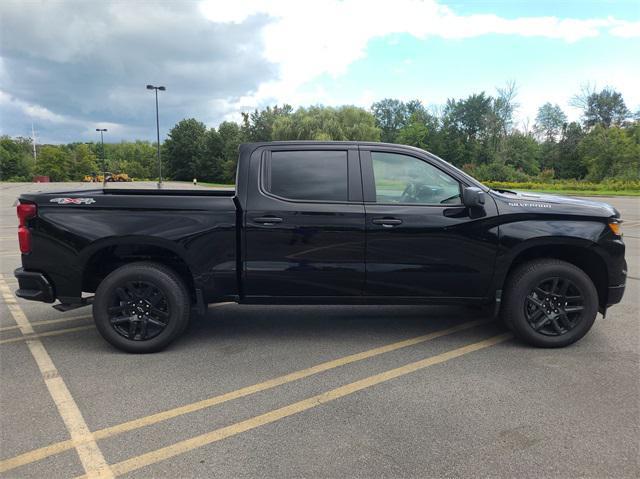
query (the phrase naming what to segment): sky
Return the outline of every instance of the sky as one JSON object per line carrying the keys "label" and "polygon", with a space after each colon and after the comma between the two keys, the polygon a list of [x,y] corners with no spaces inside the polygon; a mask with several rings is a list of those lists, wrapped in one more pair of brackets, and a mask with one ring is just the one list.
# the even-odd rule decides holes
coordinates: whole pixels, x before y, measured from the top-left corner
{"label": "sky", "polygon": [[33,124],[39,144],[97,140],[96,128],[108,128],[104,141],[155,140],[155,99],[145,84],[164,85],[168,90],[159,94],[161,138],[180,119],[194,117],[215,128],[224,120],[240,121],[241,112],[285,102],[294,106],[351,104],[367,108],[382,98],[416,99],[436,108],[450,98],[460,98],[483,91],[491,94],[511,80],[517,85],[517,123],[521,128],[534,123],[537,109],[547,101],[560,105],[571,119],[579,119],[579,112],[570,106],[570,99],[582,89],[611,87],[622,93],[629,109],[640,109],[640,0],[392,0],[312,0],[96,1],[65,1],[1,0],[0,5],[0,135],[31,136]]}

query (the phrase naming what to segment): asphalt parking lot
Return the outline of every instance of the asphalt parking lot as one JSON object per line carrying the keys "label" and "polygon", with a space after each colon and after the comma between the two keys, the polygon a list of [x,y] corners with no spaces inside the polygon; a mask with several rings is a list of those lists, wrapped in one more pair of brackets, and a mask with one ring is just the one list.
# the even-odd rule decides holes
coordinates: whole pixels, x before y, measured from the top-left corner
{"label": "asphalt parking lot", "polygon": [[[61,313],[44,304],[14,299],[16,284],[12,271],[19,266],[14,202],[18,193],[61,185],[0,184],[0,476],[5,477],[182,477],[509,477],[640,477],[640,198],[604,198],[622,212],[630,276],[623,302],[609,310],[606,320],[599,317],[590,333],[575,345],[559,350],[534,349],[511,338],[508,332],[470,308],[433,306],[309,306],[281,307],[218,305],[210,307],[207,317],[193,322],[184,337],[160,354],[137,356],[117,352],[100,338],[92,323],[89,307]],[[63,188],[91,187],[71,183]]]}

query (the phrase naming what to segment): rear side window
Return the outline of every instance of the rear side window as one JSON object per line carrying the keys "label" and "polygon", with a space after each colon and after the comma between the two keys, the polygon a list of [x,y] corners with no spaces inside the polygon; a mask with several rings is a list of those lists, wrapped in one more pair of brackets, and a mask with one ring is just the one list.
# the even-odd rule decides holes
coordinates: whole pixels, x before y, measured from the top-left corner
{"label": "rear side window", "polygon": [[270,163],[266,170],[265,187],[272,194],[286,199],[322,201],[348,201],[348,168],[346,151],[273,151],[271,155]]}

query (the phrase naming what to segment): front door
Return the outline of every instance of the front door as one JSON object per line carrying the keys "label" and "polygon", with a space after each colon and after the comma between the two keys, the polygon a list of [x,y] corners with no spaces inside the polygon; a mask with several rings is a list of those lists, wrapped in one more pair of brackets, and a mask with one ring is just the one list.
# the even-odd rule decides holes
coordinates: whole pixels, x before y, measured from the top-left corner
{"label": "front door", "polygon": [[244,294],[249,298],[312,297],[361,296],[364,289],[364,272],[365,224],[357,145],[323,146],[314,145],[312,149],[297,145],[264,150],[259,162],[252,163],[252,169],[259,164],[260,172],[249,177],[259,184],[251,186],[244,220],[246,237]]}
{"label": "front door", "polygon": [[367,230],[366,265],[366,295],[377,296],[445,298],[460,297],[485,297],[493,274],[497,245],[497,226],[492,227],[489,220],[497,214],[495,204],[489,196],[483,218],[471,218],[468,209],[461,204],[462,178],[456,178],[451,170],[428,157],[412,156],[389,149],[361,148],[361,155]]}

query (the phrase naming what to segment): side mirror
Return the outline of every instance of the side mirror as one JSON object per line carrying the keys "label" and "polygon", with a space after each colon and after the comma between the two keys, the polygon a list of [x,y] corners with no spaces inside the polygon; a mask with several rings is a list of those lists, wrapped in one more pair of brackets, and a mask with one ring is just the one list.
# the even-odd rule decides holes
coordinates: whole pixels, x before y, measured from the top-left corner
{"label": "side mirror", "polygon": [[483,208],[485,203],[485,194],[480,188],[476,187],[466,187],[463,191],[463,204],[468,207],[473,208]]}

